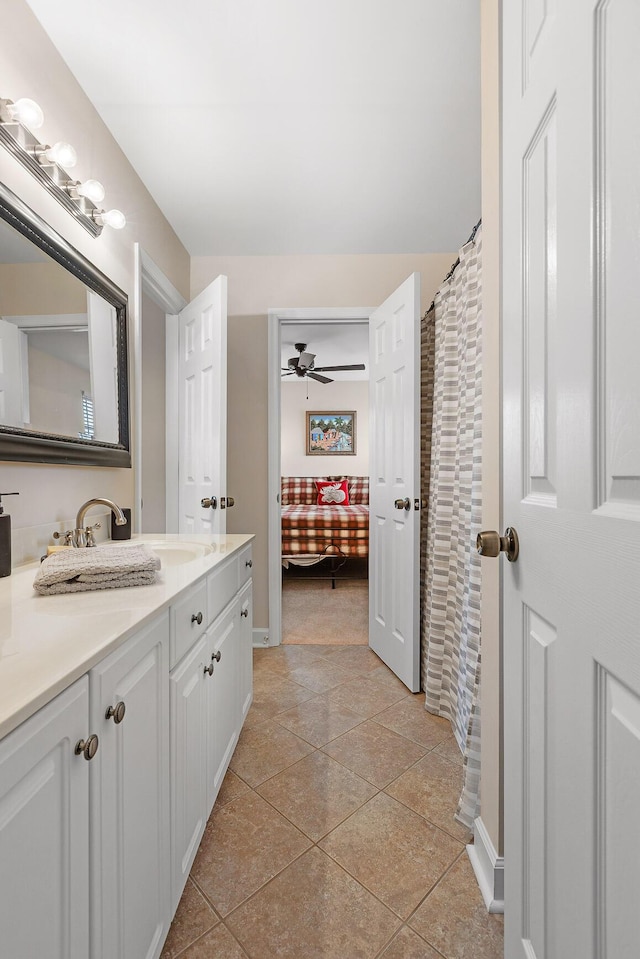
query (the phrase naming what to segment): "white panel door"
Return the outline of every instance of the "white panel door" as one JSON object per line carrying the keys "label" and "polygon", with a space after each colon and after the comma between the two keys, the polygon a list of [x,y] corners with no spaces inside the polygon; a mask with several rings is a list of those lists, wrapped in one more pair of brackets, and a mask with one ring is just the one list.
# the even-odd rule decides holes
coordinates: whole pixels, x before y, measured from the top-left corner
{"label": "white panel door", "polygon": [[89,684],[84,676],[0,742],[0,955],[8,958],[87,959],[89,953],[89,766],[100,762],[100,748],[91,763],[73,753],[77,742],[89,734]]}
{"label": "white panel door", "polygon": [[503,259],[504,523],[516,527],[520,537],[520,559],[504,566],[505,835],[505,955],[511,959],[630,959],[638,955],[640,936],[640,841],[636,822],[640,801],[640,325],[637,318],[637,267],[640,260],[637,195],[640,164],[640,4],[635,0],[519,0],[503,4]]}
{"label": "white panel door", "polygon": [[370,455],[369,643],[371,647],[412,692],[420,690],[419,585],[419,497],[420,421],[419,336],[420,274],[414,273],[371,315],[369,325],[370,349]]}
{"label": "white panel door", "polygon": [[[226,531],[226,402],[227,382],[226,371],[227,277],[221,275],[178,314],[179,334],[178,390],[179,459],[179,533],[220,533]],[[203,499],[215,500],[215,507],[204,508],[200,505]]]}
{"label": "white panel door", "polygon": [[[100,737],[101,761],[91,773],[92,844],[92,959],[155,959],[168,932],[170,915],[169,724],[169,618],[166,612],[90,671],[91,724]],[[124,718],[117,712],[123,703]]]}

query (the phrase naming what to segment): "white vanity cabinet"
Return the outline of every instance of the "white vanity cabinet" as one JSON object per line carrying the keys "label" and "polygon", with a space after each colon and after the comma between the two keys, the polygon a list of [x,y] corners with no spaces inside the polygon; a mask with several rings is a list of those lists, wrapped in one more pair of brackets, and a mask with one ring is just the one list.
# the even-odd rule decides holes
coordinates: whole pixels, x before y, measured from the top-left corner
{"label": "white vanity cabinet", "polygon": [[91,854],[91,959],[150,959],[158,955],[168,931],[170,916],[169,767],[169,692],[167,680],[169,657],[169,612],[164,612],[90,671],[89,678],[91,728],[99,736],[99,762],[90,762]]}
{"label": "white vanity cabinet", "polygon": [[91,763],[75,753],[76,743],[89,737],[89,683],[86,676],[77,681],[7,736],[0,743],[0,955],[8,957],[46,957],[50,959],[87,959],[89,953],[89,775]]}

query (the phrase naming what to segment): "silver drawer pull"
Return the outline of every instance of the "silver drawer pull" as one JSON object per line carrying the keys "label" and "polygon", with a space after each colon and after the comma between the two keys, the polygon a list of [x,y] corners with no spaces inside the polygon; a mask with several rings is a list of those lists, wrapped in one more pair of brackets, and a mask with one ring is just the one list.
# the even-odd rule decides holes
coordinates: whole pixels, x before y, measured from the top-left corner
{"label": "silver drawer pull", "polygon": [[213,676],[214,668],[213,663],[208,664],[210,665],[204,667],[204,673],[210,675],[208,676]]}
{"label": "silver drawer pull", "polygon": [[221,651],[219,650],[214,654],[212,654],[211,659],[216,662],[220,662],[221,658]]}
{"label": "silver drawer pull", "polygon": [[253,562],[252,564],[252,559],[250,559],[245,562],[245,566],[249,568],[252,568]]}
{"label": "silver drawer pull", "polygon": [[241,610],[241,616],[244,617],[248,617],[248,608],[246,608]]}
{"label": "silver drawer pull", "polygon": [[191,622],[194,623],[194,622],[198,624],[199,625],[201,625],[203,621],[203,615],[201,611],[200,611],[196,614],[196,613],[192,614],[191,618]]}

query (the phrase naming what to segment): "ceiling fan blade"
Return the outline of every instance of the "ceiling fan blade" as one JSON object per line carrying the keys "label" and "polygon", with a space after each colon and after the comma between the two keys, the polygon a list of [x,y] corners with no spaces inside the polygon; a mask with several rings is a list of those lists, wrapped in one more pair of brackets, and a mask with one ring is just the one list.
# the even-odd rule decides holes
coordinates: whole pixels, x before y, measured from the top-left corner
{"label": "ceiling fan blade", "polygon": [[313,362],[315,358],[315,354],[308,353],[303,351],[300,355],[298,361],[298,366],[306,370],[313,366]]}
{"label": "ceiling fan blade", "polygon": [[319,375],[315,372],[307,371],[306,376],[324,384],[329,383],[334,381],[326,376]]}
{"label": "ceiling fan blade", "polygon": [[294,370],[284,371],[284,367],[283,369],[282,367],[283,377],[286,376],[293,375],[296,371]]}
{"label": "ceiling fan blade", "polygon": [[314,369],[317,371],[342,371],[361,370],[365,370],[365,364],[353,364],[349,365],[344,365],[321,367],[315,367]]}

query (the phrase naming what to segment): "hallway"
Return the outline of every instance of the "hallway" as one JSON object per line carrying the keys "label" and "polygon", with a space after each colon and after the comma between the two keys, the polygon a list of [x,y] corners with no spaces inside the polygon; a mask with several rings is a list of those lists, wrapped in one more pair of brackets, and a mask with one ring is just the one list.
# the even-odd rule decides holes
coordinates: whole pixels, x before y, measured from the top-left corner
{"label": "hallway", "polygon": [[287,646],[254,650],[254,702],[209,821],[161,959],[447,959],[502,959],[502,917],[487,914],[464,847],[469,834],[452,818],[461,786],[462,759],[447,722],[425,713],[422,695],[411,695],[367,646]]}

